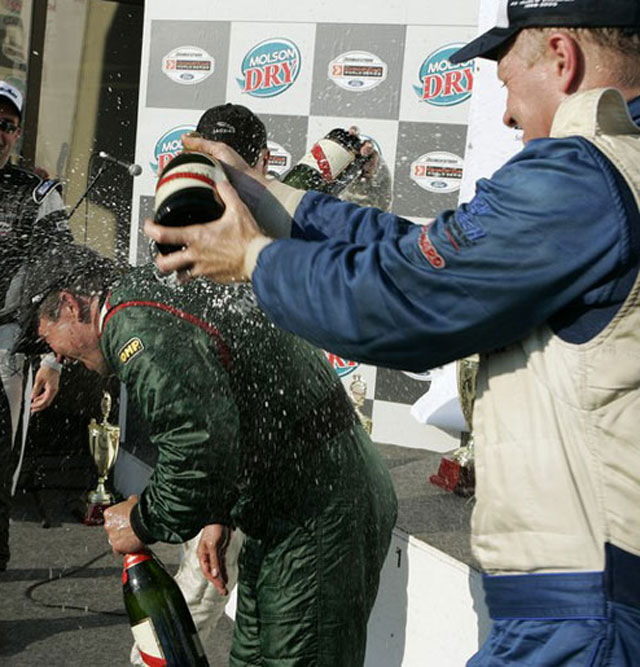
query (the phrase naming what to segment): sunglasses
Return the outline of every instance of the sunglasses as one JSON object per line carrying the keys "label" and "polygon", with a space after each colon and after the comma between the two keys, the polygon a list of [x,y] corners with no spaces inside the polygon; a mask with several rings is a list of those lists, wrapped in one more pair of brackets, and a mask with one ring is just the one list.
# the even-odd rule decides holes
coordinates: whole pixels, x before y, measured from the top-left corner
{"label": "sunglasses", "polygon": [[17,131],[18,127],[19,126],[4,118],[0,120],[0,131],[7,134],[12,134]]}

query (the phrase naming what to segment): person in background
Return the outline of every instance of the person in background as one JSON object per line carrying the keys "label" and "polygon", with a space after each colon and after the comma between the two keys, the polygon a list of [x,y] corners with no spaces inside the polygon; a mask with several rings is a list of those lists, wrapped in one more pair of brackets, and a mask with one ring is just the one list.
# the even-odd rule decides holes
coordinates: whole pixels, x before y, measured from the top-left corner
{"label": "person in background", "polygon": [[218,525],[206,575],[224,587],[221,553],[231,526],[239,527],[245,536],[239,561],[238,600],[230,665],[267,663],[327,667],[363,665],[367,623],[377,593],[379,578],[396,519],[396,500],[389,472],[364,430],[341,383],[323,353],[268,322],[246,286],[213,286],[206,281],[193,281],[183,286],[161,278],[152,263],[115,277],[104,260],[80,246],[71,251],[41,257],[26,319],[38,322],[39,336],[62,358],[81,361],[88,369],[119,377],[146,420],[159,457],[145,490],[105,510],[105,528],[114,553],[133,553],[158,540],[179,543],[194,537],[203,526]]}
{"label": "person in background", "polygon": [[21,330],[18,314],[23,292],[24,280],[34,261],[41,253],[73,242],[57,181],[43,180],[33,172],[12,166],[10,159],[13,149],[21,134],[23,99],[19,90],[7,82],[0,81],[0,263],[2,267],[0,274],[0,571],[5,570],[10,559],[9,540],[9,527],[11,498],[16,488],[26,441],[29,411],[25,410],[22,415],[22,434],[18,428],[21,418],[21,405],[30,403],[31,413],[40,412],[52,403],[59,387],[60,366],[51,354],[42,357],[31,388],[30,376],[26,355],[13,351]]}
{"label": "person in background", "polygon": [[484,584],[493,629],[470,665],[636,665],[640,659],[640,470],[640,276],[640,5],[639,0],[542,2],[498,1],[498,24],[450,57],[454,63],[481,57],[497,60],[498,76],[507,89],[505,125],[521,128],[525,147],[490,178],[478,180],[474,199],[438,216],[431,225],[417,226],[396,216],[359,208],[316,193],[300,193],[260,179],[225,146],[194,139],[186,147],[207,152],[233,167],[227,170],[244,203],[228,183],[219,188],[227,213],[213,224],[164,230],[147,220],[146,231],[154,240],[186,246],[184,250],[155,260],[162,271],[183,269],[221,281],[250,279],[259,304],[275,323],[346,358],[411,370],[424,370],[479,352],[480,358],[473,420],[476,446],[476,501],[472,522],[472,550],[485,571]]}

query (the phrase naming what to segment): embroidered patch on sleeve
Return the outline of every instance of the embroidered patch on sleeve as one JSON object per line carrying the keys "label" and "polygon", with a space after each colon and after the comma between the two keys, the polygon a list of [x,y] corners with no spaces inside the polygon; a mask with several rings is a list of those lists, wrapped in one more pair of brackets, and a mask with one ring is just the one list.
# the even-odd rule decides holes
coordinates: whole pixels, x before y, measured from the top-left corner
{"label": "embroidered patch on sleeve", "polygon": [[445,267],[445,260],[439,253],[429,238],[428,231],[430,226],[426,225],[423,227],[418,241],[420,249],[422,253],[430,264],[436,269],[441,269]]}
{"label": "embroidered patch on sleeve", "polygon": [[475,200],[465,207],[460,207],[445,225],[445,234],[456,251],[463,247],[470,247],[476,245],[478,241],[486,236],[486,231],[478,221],[477,216],[488,211],[488,206],[482,202],[476,202]]}
{"label": "embroidered patch on sleeve", "polygon": [[133,337],[123,345],[118,354],[120,361],[124,366],[145,349],[144,345],[139,337]]}
{"label": "embroidered patch on sleeve", "polygon": [[47,180],[43,180],[34,190],[32,194],[33,201],[37,204],[41,204],[50,192],[51,192],[55,189],[61,190],[61,186],[58,180],[52,179]]}

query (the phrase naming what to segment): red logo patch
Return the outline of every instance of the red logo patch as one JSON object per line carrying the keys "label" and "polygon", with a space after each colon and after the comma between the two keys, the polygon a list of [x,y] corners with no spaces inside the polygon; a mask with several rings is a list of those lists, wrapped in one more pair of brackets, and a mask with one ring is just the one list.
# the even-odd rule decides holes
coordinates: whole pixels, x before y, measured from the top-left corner
{"label": "red logo patch", "polygon": [[429,263],[436,269],[441,269],[445,267],[445,260],[438,252],[432,243],[428,235],[429,226],[422,226],[422,231],[419,238],[419,246],[421,251]]}

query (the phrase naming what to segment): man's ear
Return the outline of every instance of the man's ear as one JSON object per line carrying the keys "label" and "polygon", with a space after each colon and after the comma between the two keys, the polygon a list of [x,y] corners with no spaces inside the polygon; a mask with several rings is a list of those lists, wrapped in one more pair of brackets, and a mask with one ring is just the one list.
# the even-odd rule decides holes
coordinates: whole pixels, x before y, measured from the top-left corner
{"label": "man's ear", "polygon": [[547,41],[548,55],[553,59],[553,72],[558,90],[566,95],[576,93],[584,77],[585,67],[583,51],[578,43],[568,32],[558,31],[549,35]]}
{"label": "man's ear", "polygon": [[68,308],[74,320],[79,321],[84,310],[82,305],[76,296],[67,290],[63,290],[60,292],[61,310]]}
{"label": "man's ear", "polygon": [[270,154],[269,148],[261,148],[260,155],[258,162],[258,165],[261,166],[263,175],[266,175],[268,171]]}

